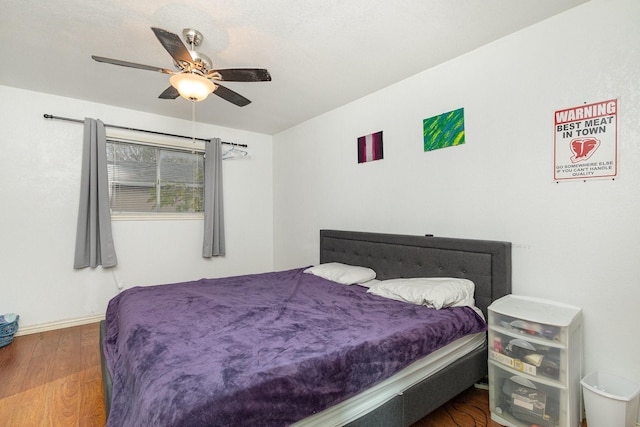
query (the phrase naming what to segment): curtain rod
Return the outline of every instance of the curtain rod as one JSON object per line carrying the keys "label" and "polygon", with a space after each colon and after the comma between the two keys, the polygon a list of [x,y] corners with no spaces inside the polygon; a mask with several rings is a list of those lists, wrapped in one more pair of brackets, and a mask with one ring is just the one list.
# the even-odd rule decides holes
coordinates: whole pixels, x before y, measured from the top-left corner
{"label": "curtain rod", "polygon": [[[208,139],[198,138],[193,138],[188,136],[155,131],[135,128],[121,126],[108,124],[104,124],[104,126],[118,129],[134,131],[139,132],[149,133],[159,135],[175,137],[189,139],[193,139],[205,142],[209,141]],[[44,118],[51,119],[61,120],[79,123],[84,123],[84,120],[70,118],[52,115],[44,113]],[[246,148],[249,147],[245,144],[235,143],[222,141],[221,143],[226,145],[230,145],[238,147],[242,147]]]}

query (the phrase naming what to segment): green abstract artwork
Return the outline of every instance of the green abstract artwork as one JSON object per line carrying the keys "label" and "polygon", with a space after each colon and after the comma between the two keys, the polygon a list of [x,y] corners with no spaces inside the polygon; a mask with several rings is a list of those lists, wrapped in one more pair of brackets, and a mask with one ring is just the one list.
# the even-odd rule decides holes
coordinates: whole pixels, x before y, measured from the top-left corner
{"label": "green abstract artwork", "polygon": [[423,131],[424,151],[430,151],[441,148],[460,145],[465,143],[464,114],[464,107],[456,110],[445,113],[423,120]]}

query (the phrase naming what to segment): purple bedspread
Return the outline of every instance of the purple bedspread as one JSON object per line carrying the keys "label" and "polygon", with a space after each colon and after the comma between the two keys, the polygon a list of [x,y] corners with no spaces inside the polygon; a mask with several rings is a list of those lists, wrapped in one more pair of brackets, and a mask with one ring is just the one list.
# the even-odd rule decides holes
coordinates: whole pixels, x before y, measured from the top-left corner
{"label": "purple bedspread", "polygon": [[472,309],[465,307],[436,310],[386,299],[369,294],[360,286],[345,286],[294,270],[158,286],[138,287],[124,291],[110,301],[106,316],[107,333],[104,348],[108,368],[112,375],[112,403],[107,426],[281,426],[288,425],[329,407],[383,380],[420,358],[464,335],[484,331],[487,325]]}

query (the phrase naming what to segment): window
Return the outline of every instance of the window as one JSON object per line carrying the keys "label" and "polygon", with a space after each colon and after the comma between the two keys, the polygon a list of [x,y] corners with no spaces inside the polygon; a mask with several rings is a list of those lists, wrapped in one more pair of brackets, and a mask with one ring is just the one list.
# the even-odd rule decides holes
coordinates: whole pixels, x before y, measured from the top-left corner
{"label": "window", "polygon": [[128,214],[198,214],[203,213],[204,153],[135,143],[107,140],[107,157],[110,205],[113,216],[122,216]]}

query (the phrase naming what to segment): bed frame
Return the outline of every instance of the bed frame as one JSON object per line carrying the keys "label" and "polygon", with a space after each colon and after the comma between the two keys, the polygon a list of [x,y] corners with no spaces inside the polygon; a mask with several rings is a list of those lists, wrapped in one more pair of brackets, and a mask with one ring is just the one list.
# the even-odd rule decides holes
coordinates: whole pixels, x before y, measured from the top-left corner
{"label": "bed frame", "polygon": [[[320,230],[320,263],[337,262],[368,267],[375,270],[379,280],[402,277],[453,277],[471,279],[475,284],[475,302],[487,319],[487,307],[495,300],[511,292],[511,243],[494,241],[418,236],[327,230]],[[488,373],[487,356],[487,345],[485,344],[438,372],[417,384],[371,412],[346,425],[353,427],[403,427],[411,425],[485,377]]]}
{"label": "bed frame", "polygon": [[[337,262],[368,267],[376,270],[378,279],[421,277],[457,277],[472,280],[476,285],[475,296],[476,304],[487,317],[487,307],[495,300],[511,292],[511,242],[432,237],[332,230],[320,230],[320,263]],[[425,379],[358,419],[346,425],[352,427],[406,427],[419,420],[487,375],[487,346],[486,344]],[[111,401],[111,377],[106,367],[102,346],[105,333],[105,321],[100,324],[100,345],[105,404],[108,417]]]}

